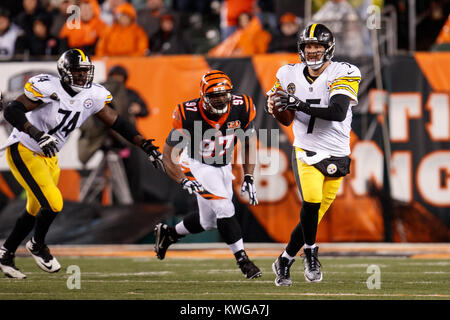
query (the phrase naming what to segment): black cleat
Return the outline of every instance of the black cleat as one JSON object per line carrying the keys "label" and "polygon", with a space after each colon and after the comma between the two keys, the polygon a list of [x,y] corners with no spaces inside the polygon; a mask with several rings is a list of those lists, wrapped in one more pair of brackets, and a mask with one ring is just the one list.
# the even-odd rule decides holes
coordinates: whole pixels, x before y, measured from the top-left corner
{"label": "black cleat", "polygon": [[294,262],[296,260],[294,259],[290,260],[280,255],[274,262],[272,265],[272,269],[275,274],[276,274],[275,285],[278,286],[289,286],[293,283],[292,282],[290,275],[290,268]]}
{"label": "black cleat", "polygon": [[245,252],[245,251],[242,250],[241,256],[237,259],[237,263],[242,272],[247,279],[252,279],[256,278],[261,277],[262,273],[258,267],[249,259]]}
{"label": "black cleat", "polygon": [[160,223],[156,225],[154,230],[156,239],[155,242],[154,250],[156,254],[158,259],[163,260],[165,257],[166,252],[170,245],[177,242],[178,238],[174,234],[174,230],[166,224]]}
{"label": "black cleat", "polygon": [[15,265],[14,261],[15,255],[14,253],[8,250],[2,249],[0,249],[0,267],[6,277],[20,279],[25,279],[26,275],[19,271],[19,270]]}
{"label": "black cleat", "polygon": [[320,269],[321,265],[319,260],[318,259],[318,250],[319,249],[317,246],[313,249],[304,248],[304,262],[305,266],[304,273],[305,279],[309,282],[318,282],[322,281],[322,274]]}

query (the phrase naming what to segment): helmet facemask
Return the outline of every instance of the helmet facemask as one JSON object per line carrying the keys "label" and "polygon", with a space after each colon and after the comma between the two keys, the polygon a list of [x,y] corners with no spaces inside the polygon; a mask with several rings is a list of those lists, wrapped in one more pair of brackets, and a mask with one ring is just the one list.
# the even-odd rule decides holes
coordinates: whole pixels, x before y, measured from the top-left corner
{"label": "helmet facemask", "polygon": [[92,85],[94,74],[94,68],[93,64],[88,66],[81,66],[68,71],[68,74],[71,81],[70,86],[74,91],[79,92],[83,89],[87,89],[91,87]]}
{"label": "helmet facemask", "polygon": [[[304,61],[307,66],[314,70],[317,70],[321,68],[325,62],[329,61],[332,58],[334,50],[334,44],[333,42],[332,46],[327,47],[327,45],[316,41],[310,41],[301,44],[299,50],[300,56],[302,61]],[[305,48],[307,43],[311,43],[320,44],[323,46],[324,50],[320,50],[315,52],[315,56],[316,55],[322,54],[319,60],[316,59],[310,60],[307,59],[311,54],[305,52]]]}
{"label": "helmet facemask", "polygon": [[[298,51],[301,59],[310,69],[316,70],[320,69],[327,61],[330,61],[334,54],[335,46],[335,41],[334,37],[332,33],[325,25],[321,24],[312,24],[306,28],[299,34],[298,43]],[[320,59],[311,59],[310,54],[306,55],[305,48],[307,44],[316,44],[320,45],[324,47],[324,51],[321,50],[316,53],[323,53]],[[310,60],[306,59],[310,57]]]}
{"label": "helmet facemask", "polygon": [[200,83],[200,94],[203,102],[203,106],[204,110],[215,117],[219,117],[225,114],[229,111],[230,105],[232,98],[232,89],[233,87],[230,78],[226,74],[221,71],[217,70],[212,70],[204,74]]}
{"label": "helmet facemask", "polygon": [[224,92],[212,93],[206,93],[203,97],[204,102],[205,110],[212,114],[217,115],[222,115],[228,112],[228,107],[230,103],[231,99],[231,91],[222,91]]}

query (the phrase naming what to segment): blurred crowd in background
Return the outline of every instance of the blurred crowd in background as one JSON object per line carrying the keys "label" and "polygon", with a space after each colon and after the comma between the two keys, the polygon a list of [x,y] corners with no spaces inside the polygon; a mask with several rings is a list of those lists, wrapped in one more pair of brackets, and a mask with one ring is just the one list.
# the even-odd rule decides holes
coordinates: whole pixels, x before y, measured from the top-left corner
{"label": "blurred crowd in background", "polygon": [[[370,55],[370,35],[366,26],[369,6],[374,4],[382,8],[389,6],[394,7],[397,17],[398,49],[408,49],[408,0],[311,0],[311,21],[305,20],[305,0],[16,0],[2,0],[0,6],[0,60],[33,60],[56,56],[70,48],[81,48],[90,56],[143,56],[163,54],[206,54],[217,57],[248,56],[254,54],[278,52],[297,52],[296,38],[299,29],[305,27],[305,22],[322,22],[328,25],[339,36],[342,22],[350,23],[342,34],[341,46],[337,50],[348,50],[342,55]],[[431,50],[435,44],[450,43],[449,0],[416,1],[417,39],[415,49],[420,50]]]}

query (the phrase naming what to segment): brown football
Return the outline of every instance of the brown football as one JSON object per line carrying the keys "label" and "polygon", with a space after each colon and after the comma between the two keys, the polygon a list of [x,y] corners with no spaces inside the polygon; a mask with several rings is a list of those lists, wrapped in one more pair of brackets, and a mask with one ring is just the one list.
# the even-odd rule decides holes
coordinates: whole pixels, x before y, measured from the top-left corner
{"label": "brown football", "polygon": [[[278,121],[285,126],[289,126],[292,122],[294,119],[295,115],[295,111],[291,110],[287,110],[280,112],[279,112],[277,108],[274,107],[273,110],[273,114]],[[276,97],[276,92],[275,95]]]}

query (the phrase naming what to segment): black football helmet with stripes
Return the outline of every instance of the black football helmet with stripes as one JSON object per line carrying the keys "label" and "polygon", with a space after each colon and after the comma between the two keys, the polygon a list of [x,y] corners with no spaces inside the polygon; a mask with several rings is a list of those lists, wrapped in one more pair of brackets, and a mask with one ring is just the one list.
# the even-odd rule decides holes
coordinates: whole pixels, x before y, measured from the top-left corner
{"label": "black football helmet with stripes", "polygon": [[[299,33],[298,40],[298,50],[301,60],[306,63],[306,65],[314,70],[319,69],[325,62],[330,60],[333,57],[335,48],[335,38],[333,34],[325,25],[317,23],[318,24],[312,24],[307,27]],[[305,48],[306,44],[310,43],[314,43],[322,45],[325,47],[325,52],[321,57],[320,61],[309,61],[306,59]]]}
{"label": "black football helmet with stripes", "polygon": [[83,89],[87,89],[91,87],[93,82],[94,74],[94,66],[87,55],[83,51],[79,49],[71,49],[64,52],[60,57],[57,62],[57,68],[62,82],[71,88],[74,92],[79,92]]}

